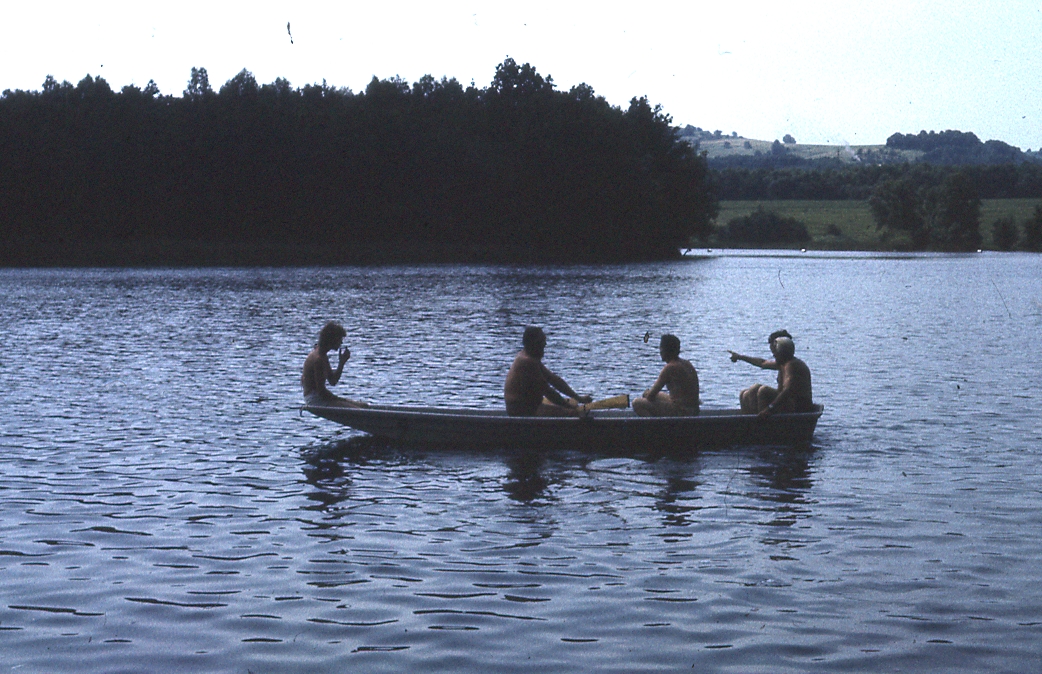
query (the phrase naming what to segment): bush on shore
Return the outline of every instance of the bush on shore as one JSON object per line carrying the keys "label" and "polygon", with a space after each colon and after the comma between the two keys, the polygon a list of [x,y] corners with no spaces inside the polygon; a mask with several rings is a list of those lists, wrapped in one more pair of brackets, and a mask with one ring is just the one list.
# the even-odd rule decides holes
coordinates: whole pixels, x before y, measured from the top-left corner
{"label": "bush on shore", "polygon": [[781,216],[774,212],[759,207],[749,215],[732,218],[725,227],[718,232],[718,238],[723,242],[759,245],[771,245],[806,242],[812,240],[805,225],[796,218]]}

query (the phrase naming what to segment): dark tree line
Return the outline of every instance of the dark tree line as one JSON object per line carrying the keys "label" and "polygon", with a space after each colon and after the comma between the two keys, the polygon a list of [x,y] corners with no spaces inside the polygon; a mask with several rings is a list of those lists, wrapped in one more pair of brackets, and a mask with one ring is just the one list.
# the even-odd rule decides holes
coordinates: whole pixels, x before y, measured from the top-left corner
{"label": "dark tree line", "polygon": [[1020,248],[1027,251],[1042,252],[1042,205],[1038,205],[1031,216],[1024,222],[1022,228],[1018,228],[1016,221],[1011,217],[997,219],[992,226],[993,240],[997,249],[1005,251],[1010,251]]}
{"label": "dark tree line", "polygon": [[[585,84],[560,92],[531,66],[506,59],[487,88],[463,87],[456,80],[426,76],[412,85],[400,79],[372,80],[363,93],[313,84],[295,90],[283,78],[262,86],[245,69],[214,92],[204,69],[194,69],[183,96],[162,96],[154,84],[113,91],[103,79],[87,76],[75,86],[48,78],[41,91],[5,91],[0,99],[0,261],[6,264],[137,263],[136,253],[189,242],[202,244],[193,262],[212,262],[212,250],[277,250],[279,254],[246,261],[345,262],[376,260],[539,260],[572,261],[650,259],[674,256],[691,238],[708,236],[717,205],[705,158],[679,138],[668,117],[644,98],[634,98],[626,111],[610,105]],[[99,261],[82,252],[106,250]]]}
{"label": "dark tree line", "polygon": [[[980,232],[981,195],[973,166],[954,171],[919,163],[909,171],[882,181],[876,185],[868,201],[876,224],[885,237],[902,233],[906,235],[915,249],[970,251],[978,249],[983,241]],[[1000,250],[1022,249],[1032,251],[1042,251],[1042,205],[1038,205],[1019,230],[1013,218],[1001,218],[992,223],[993,244]]]}
{"label": "dark tree line", "polygon": [[1034,163],[1011,163],[992,165],[944,166],[916,163],[873,165],[837,165],[836,160],[825,160],[835,163],[824,168],[726,168],[713,171],[716,182],[716,193],[721,200],[777,200],[794,199],[817,200],[863,200],[869,198],[878,184],[891,180],[898,180],[924,170],[935,176],[943,176],[958,173],[963,175],[976,186],[980,198],[1042,198],[1042,165]]}
{"label": "dark tree line", "polygon": [[922,131],[918,134],[905,134],[895,133],[886,140],[887,148],[914,150],[923,151],[920,162],[942,165],[960,165],[1017,163],[1028,161],[1029,157],[1018,148],[997,140],[982,141],[973,133],[954,130],[947,130],[942,132]]}

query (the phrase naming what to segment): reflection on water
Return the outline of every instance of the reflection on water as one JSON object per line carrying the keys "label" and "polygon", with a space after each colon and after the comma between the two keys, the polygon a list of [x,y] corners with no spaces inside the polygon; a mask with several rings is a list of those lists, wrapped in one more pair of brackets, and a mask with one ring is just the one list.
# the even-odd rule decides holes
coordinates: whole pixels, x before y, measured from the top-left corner
{"label": "reflection on water", "polygon": [[[0,326],[13,354],[0,358],[0,637],[5,666],[18,671],[561,671],[1030,671],[1042,658],[1042,584],[1036,582],[1042,527],[1036,400],[1022,385],[1035,377],[1030,354],[1042,329],[1042,263],[1038,256],[728,255],[672,264],[574,268],[428,267],[264,270],[0,270]],[[578,390],[600,396],[645,390],[659,371],[658,353],[641,336],[673,331],[699,371],[706,407],[734,406],[738,389],[771,377],[728,360],[728,348],[754,354],[774,328],[791,331],[827,408],[811,447],[793,450],[747,447],[682,456],[453,452],[390,446],[299,412],[299,365],[326,318],[344,319],[353,356],[338,390],[385,403],[499,407],[505,373],[526,324],[543,324],[549,335],[547,363]]]}
{"label": "reflection on water", "polygon": [[745,469],[752,476],[751,484],[763,488],[756,493],[766,501],[782,504],[805,503],[805,494],[812,487],[810,464],[814,451],[811,447],[796,447],[785,450],[774,448],[764,448]]}
{"label": "reflection on water", "polygon": [[538,499],[548,497],[547,490],[548,482],[541,472],[545,470],[545,459],[542,453],[535,451],[520,451],[510,454],[506,461],[508,472],[504,485],[504,489],[511,498],[523,503],[532,503]]}
{"label": "reflection on water", "polygon": [[667,481],[660,493],[655,506],[663,515],[663,524],[667,526],[683,527],[691,523],[689,515],[699,510],[696,506],[687,502],[698,498],[694,494],[698,483],[683,477],[670,477]]}

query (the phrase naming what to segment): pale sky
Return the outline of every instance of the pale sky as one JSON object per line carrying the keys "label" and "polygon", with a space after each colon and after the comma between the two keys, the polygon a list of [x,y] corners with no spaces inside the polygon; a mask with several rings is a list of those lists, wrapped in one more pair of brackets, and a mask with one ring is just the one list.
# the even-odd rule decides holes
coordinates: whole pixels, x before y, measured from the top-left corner
{"label": "pale sky", "polygon": [[205,67],[215,90],[245,67],[263,84],[283,76],[295,87],[323,81],[360,92],[374,75],[382,79],[397,75],[412,83],[427,73],[486,88],[505,57],[531,64],[563,90],[584,82],[613,104],[625,107],[632,97],[646,95],[676,122],[769,141],[790,133],[801,143],[880,144],[893,132],[957,129],[1031,150],[1042,146],[1042,1],[1012,1],[716,2],[658,3],[558,2],[307,2],[49,2],[45,0],[0,0],[0,89],[39,89],[47,75],[75,84],[87,74],[104,77],[114,89],[155,80],[163,94],[182,95],[193,67]]}

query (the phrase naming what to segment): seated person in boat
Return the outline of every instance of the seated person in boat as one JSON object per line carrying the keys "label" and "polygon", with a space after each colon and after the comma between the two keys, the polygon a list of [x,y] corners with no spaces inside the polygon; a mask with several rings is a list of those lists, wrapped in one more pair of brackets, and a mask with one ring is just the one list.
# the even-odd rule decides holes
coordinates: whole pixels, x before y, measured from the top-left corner
{"label": "seated person in boat", "polygon": [[[549,370],[542,362],[547,339],[541,328],[528,326],[523,333],[523,348],[516,356],[507,375],[504,390],[504,395],[507,413],[511,416],[581,416],[584,409],[575,403],[592,403],[591,396],[580,396],[560,377]],[[575,400],[566,400],[562,394]],[[544,403],[544,396],[549,402]]]}
{"label": "seated person in boat", "polygon": [[[681,348],[679,338],[669,333],[661,337],[659,351],[662,360],[666,363],[652,387],[644,393],[643,397],[635,399],[632,404],[634,412],[639,416],[693,416],[699,414],[699,383],[696,369],[689,361],[679,357]],[[663,388],[668,388],[669,394],[661,394]]]}
{"label": "seated person in boat", "polygon": [[763,416],[776,412],[813,412],[811,373],[807,365],[801,360],[794,356],[795,347],[790,335],[785,331],[778,331],[769,337],[769,346],[776,359],[769,361],[759,358],[745,356],[732,351],[731,356],[732,363],[743,360],[760,368],[778,370],[777,389],[758,384],[743,390],[740,394],[740,404],[743,412]]}
{"label": "seated person in boat", "polygon": [[[740,392],[741,409],[744,413],[758,413],[757,393],[761,385],[756,384]],[[762,369],[779,370],[776,360],[767,360],[762,358],[745,356],[733,351],[729,351],[732,363],[742,360]],[[785,330],[779,330],[772,333],[768,338],[769,347],[773,356],[775,352],[775,340],[780,337],[787,337],[791,339],[791,335]]]}
{"label": "seated person in boat", "polygon": [[[347,333],[341,324],[330,320],[324,325],[319,334],[319,341],[306,358],[303,367],[301,383],[305,400],[308,405],[323,406],[366,407],[366,403],[358,402],[337,396],[326,387],[326,381],[331,385],[336,385],[340,379],[345,365],[350,357],[350,350],[341,346]],[[338,350],[338,365],[336,369],[332,369],[327,353],[334,349]]]}

